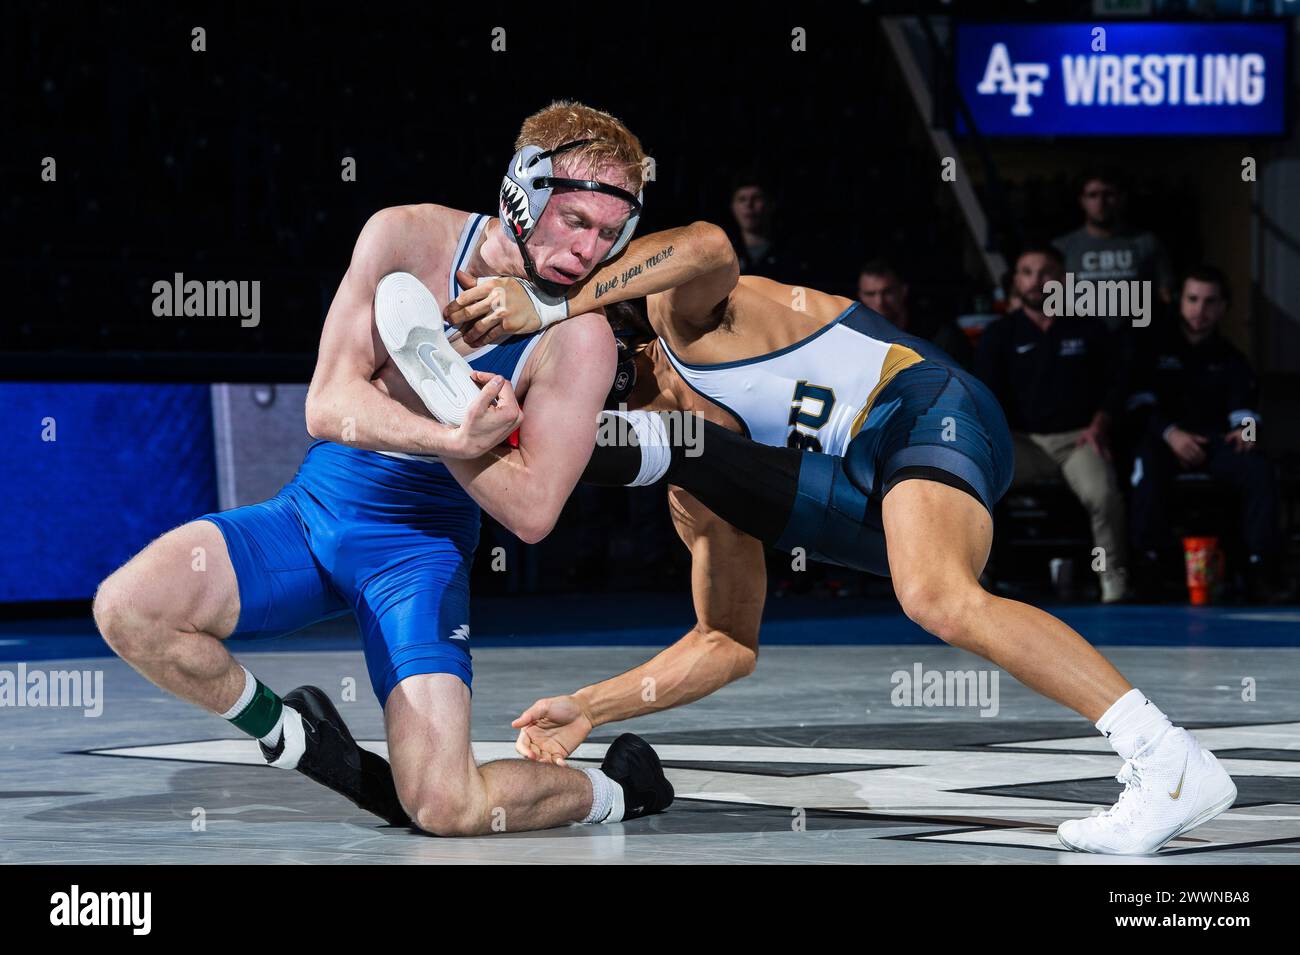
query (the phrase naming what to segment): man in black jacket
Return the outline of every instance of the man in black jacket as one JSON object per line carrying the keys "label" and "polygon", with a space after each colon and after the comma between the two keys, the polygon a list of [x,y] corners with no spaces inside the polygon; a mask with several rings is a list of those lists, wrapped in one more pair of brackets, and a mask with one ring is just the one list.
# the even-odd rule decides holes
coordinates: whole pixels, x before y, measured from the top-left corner
{"label": "man in black jacket", "polygon": [[1238,489],[1241,495],[1243,538],[1249,555],[1251,596],[1261,599],[1278,594],[1279,586],[1278,491],[1272,465],[1258,447],[1256,431],[1259,423],[1256,380],[1247,359],[1217,330],[1231,297],[1226,276],[1214,266],[1201,266],[1188,273],[1181,284],[1177,321],[1162,328],[1153,327],[1150,334],[1136,335],[1132,394],[1129,400],[1138,440],[1133,474],[1133,540],[1136,548],[1152,563],[1170,546],[1168,504],[1170,483],[1180,471],[1204,472]]}
{"label": "man in black jacket", "polygon": [[1061,476],[1089,512],[1095,549],[1094,567],[1100,578],[1103,603],[1122,600],[1129,590],[1123,497],[1112,465],[1109,435],[1112,420],[1122,408],[1124,392],[1120,358],[1111,332],[1096,318],[1046,315],[1044,283],[1064,280],[1064,263],[1061,253],[1052,245],[1034,245],[1023,250],[1016,260],[1012,284],[1023,306],[992,323],[983,331],[976,355],[975,371],[999,399],[1012,430],[1015,452],[1013,487],[1051,476]]}

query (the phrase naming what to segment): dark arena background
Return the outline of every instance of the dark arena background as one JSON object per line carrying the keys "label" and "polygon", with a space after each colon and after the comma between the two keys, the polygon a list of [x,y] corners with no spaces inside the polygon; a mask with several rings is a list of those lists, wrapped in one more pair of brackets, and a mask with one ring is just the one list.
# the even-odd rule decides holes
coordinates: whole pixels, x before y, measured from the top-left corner
{"label": "dark arena background", "polygon": [[[1010,4],[850,2],[789,5],[582,4],[10,3],[0,37],[3,124],[0,521],[0,862],[16,864],[339,863],[1152,863],[1249,867],[1300,862],[1300,126],[1297,122],[1297,3],[1280,0],[1082,0]],[[312,446],[304,411],[325,321],[364,224],[381,209],[427,202],[492,218],[522,120],[561,99],[617,116],[651,157],[637,239],[702,221],[726,233],[740,273],[829,294],[935,346],[998,399],[1012,438],[979,599],[938,626],[903,583],[769,547],[745,606],[762,606],[761,641],[700,608],[703,593],[736,586],[731,565],[682,546],[667,501],[667,478],[636,489],[577,483],[549,535],[528,545],[483,511],[477,547],[463,562],[472,598],[473,754],[479,763],[516,757],[514,720],[534,703],[604,682],[684,640],[697,647],[672,670],[633,679],[643,716],[596,720],[569,765],[594,770],[620,732],[635,732],[656,750],[677,798],[667,811],[610,825],[498,826],[464,835],[389,824],[299,773],[274,770],[214,696],[160,688],[193,664],[186,642],[217,668],[226,647],[275,699],[302,684],[320,686],[365,752],[393,757],[393,734],[366,672],[372,635],[348,611],[297,630],[217,643],[195,620],[184,577],[158,570],[134,592],[99,586],[158,537],[199,517],[275,498]],[[1228,809],[1143,856],[1070,853],[1055,829],[1119,799],[1121,760],[1078,707],[1032,690],[977,618],[1012,601],[1044,609],[1018,649],[1068,667],[1063,633],[1077,632],[1230,772],[1238,792]],[[224,310],[174,308],[191,281],[239,289]],[[731,671],[691,703],[678,694],[721,655]],[[194,576],[225,556],[175,552]],[[796,397],[789,419],[793,446],[812,407]],[[1108,920],[1129,910],[1100,900],[1089,917]],[[239,598],[268,587],[241,575]],[[430,290],[447,305],[446,269]]]}

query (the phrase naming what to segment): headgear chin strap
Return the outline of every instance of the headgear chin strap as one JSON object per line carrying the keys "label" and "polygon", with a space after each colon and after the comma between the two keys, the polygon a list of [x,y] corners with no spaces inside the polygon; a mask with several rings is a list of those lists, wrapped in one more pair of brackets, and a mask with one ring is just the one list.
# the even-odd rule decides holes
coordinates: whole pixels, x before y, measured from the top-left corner
{"label": "headgear chin strap", "polygon": [[594,180],[553,177],[553,156],[591,143],[591,138],[565,143],[548,151],[534,145],[525,146],[515,154],[502,181],[500,192],[500,220],[521,251],[526,271],[530,280],[551,294],[563,296],[566,286],[543,279],[538,275],[526,246],[526,241],[534,230],[555,188],[571,188],[606,194],[623,200],[629,204],[631,212],[618,237],[601,261],[605,261],[617,255],[625,248],[635,231],[642,209],[643,190],[635,196],[624,189]]}

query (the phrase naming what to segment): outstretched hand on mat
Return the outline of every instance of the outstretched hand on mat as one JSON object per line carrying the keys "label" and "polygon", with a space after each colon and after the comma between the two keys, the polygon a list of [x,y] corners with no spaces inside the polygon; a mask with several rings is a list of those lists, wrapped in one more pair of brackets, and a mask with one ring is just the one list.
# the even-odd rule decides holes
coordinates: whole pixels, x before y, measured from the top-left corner
{"label": "outstretched hand on mat", "polygon": [[512,722],[511,726],[520,730],[515,746],[518,753],[526,759],[565,765],[567,758],[587,737],[593,727],[592,721],[580,702],[573,695],[540,699]]}

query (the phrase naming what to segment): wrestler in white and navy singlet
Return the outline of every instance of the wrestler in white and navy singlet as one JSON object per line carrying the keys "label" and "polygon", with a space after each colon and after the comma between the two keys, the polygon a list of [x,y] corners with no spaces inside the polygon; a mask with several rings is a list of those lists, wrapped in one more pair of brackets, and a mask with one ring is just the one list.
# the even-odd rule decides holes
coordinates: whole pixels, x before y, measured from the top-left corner
{"label": "wrestler in white and navy singlet", "polygon": [[[658,342],[677,372],[694,391],[736,417],[747,437],[757,444],[804,451],[797,467],[798,482],[789,519],[778,539],[767,541],[785,552],[799,546],[809,557],[881,574],[889,573],[879,502],[895,483],[916,476],[966,490],[991,511],[1010,483],[1013,461],[1011,438],[1003,413],[989,390],[934,344],[902,332],[876,312],[856,303],[815,333],[781,350],[749,359],[704,365],[683,362],[662,338]],[[713,452],[731,455],[732,475],[746,475],[745,460],[760,457],[725,437],[725,431],[717,436]],[[731,503],[724,497],[707,499],[726,518]],[[687,484],[681,471],[682,486],[698,495],[718,488]],[[731,521],[744,528],[746,514],[738,514]]]}

